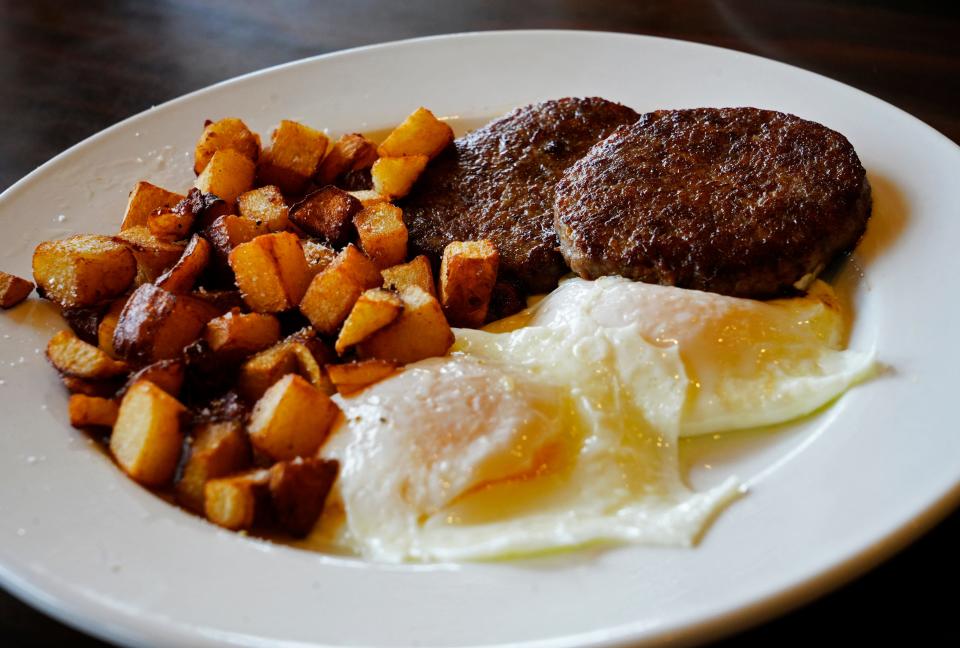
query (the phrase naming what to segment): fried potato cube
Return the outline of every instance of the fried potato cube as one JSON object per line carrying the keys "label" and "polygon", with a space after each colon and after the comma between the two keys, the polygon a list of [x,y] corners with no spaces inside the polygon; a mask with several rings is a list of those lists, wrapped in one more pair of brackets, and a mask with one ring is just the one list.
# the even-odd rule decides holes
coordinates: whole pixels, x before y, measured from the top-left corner
{"label": "fried potato cube", "polygon": [[314,526],[324,508],[327,497],[336,478],[339,466],[336,461],[311,457],[284,462],[279,462],[270,468],[269,488],[273,513],[280,527],[295,537],[305,537]]}
{"label": "fried potato cube", "polygon": [[319,390],[326,395],[330,395],[335,394],[336,390],[314,353],[305,343],[299,342],[290,342],[289,347],[295,358],[297,363],[297,374],[307,380],[311,385]]}
{"label": "fried potato cube", "polygon": [[302,240],[301,244],[303,248],[306,260],[311,272],[314,276],[318,273],[327,268],[333,261],[337,254],[333,248],[319,241],[313,240]]}
{"label": "fried potato cube", "polygon": [[240,216],[265,226],[269,232],[285,231],[289,226],[289,209],[278,187],[271,185],[267,185],[241,194],[237,199],[237,207]]}
{"label": "fried potato cube", "polygon": [[177,359],[160,360],[150,364],[133,373],[129,378],[126,389],[141,380],[147,380],[174,397],[178,397],[185,379],[185,370],[184,361]]}
{"label": "fried potato cube", "polygon": [[210,480],[236,473],[249,467],[251,462],[251,447],[241,420],[230,420],[226,421],[204,422],[194,427],[191,441],[186,450],[187,456],[175,486],[175,492],[178,503],[195,512],[204,512],[204,493],[206,483]]}
{"label": "fried potato cube", "polygon": [[372,141],[357,133],[344,135],[337,141],[323,160],[316,173],[315,180],[320,185],[333,184],[337,178],[350,171],[355,171],[369,168],[377,158],[377,145]]}
{"label": "fried potato cube", "polygon": [[297,235],[285,232],[260,236],[231,250],[229,263],[234,272],[237,284],[250,308],[258,312],[280,312],[298,306],[312,277]]}
{"label": "fried potato cube", "polygon": [[241,119],[229,117],[213,122],[208,121],[195,147],[195,157],[194,170],[197,175],[201,174],[216,152],[225,149],[231,149],[255,162],[259,157],[261,145],[259,136],[252,132]]}
{"label": "fried potato cube", "polygon": [[261,351],[277,343],[280,338],[280,324],[276,317],[270,314],[256,313],[243,314],[238,311],[233,311],[207,322],[204,338],[213,352],[234,357],[244,357]]}
{"label": "fried potato cube", "polygon": [[68,408],[70,423],[74,428],[95,427],[112,427],[117,419],[119,407],[116,401],[112,399],[76,394],[72,394],[69,399]]}
{"label": "fried potato cube", "polygon": [[295,194],[301,192],[308,181],[313,176],[326,152],[329,140],[322,132],[290,120],[282,120],[271,136],[271,147],[262,153],[257,169],[258,178],[261,184],[270,184],[278,186],[284,193]]}
{"label": "fried potato cube", "polygon": [[362,358],[374,358],[404,364],[430,357],[445,355],[454,341],[454,336],[437,300],[427,292],[416,286],[404,288],[400,293],[404,308],[402,314],[394,322],[375,333],[357,346],[358,355]]}
{"label": "fried potato cube", "polygon": [[341,269],[354,279],[364,290],[380,286],[382,278],[376,265],[356,247],[351,244],[345,247],[332,262],[330,267]]}
{"label": "fried potato cube", "polygon": [[296,374],[288,374],[271,386],[257,402],[252,411],[248,432],[254,447],[274,460],[283,461],[314,454],[325,439],[332,423],[339,410],[327,395]]}
{"label": "fried potato cube", "polygon": [[213,223],[204,230],[203,235],[211,244],[215,252],[223,259],[227,259],[231,251],[237,246],[251,241],[256,237],[270,233],[264,223],[258,225],[255,221],[246,219],[232,214],[218,217]]}
{"label": "fried potato cube", "polygon": [[160,360],[180,357],[184,348],[199,337],[208,321],[220,315],[220,311],[209,303],[186,295],[176,295],[151,284],[143,284],[132,294],[122,310],[114,332],[113,347],[120,357],[138,362],[148,363]]}
{"label": "fried potato cube", "polygon": [[104,398],[111,398],[116,395],[121,385],[119,377],[99,380],[91,380],[68,375],[61,375],[61,382],[70,394],[79,394]]}
{"label": "fried potato cube", "polygon": [[147,226],[149,216],[156,211],[173,207],[183,200],[186,196],[169,191],[145,181],[139,181],[129,195],[128,202],[120,228],[121,231],[138,226]]}
{"label": "fried potato cube", "polygon": [[381,380],[394,373],[397,367],[394,363],[377,359],[368,359],[341,364],[331,364],[326,366],[327,373],[338,392],[345,395],[353,393]]}
{"label": "fried potato cube", "polygon": [[179,460],[183,438],[180,421],[187,412],[186,408],[173,397],[149,381],[141,380],[130,387],[122,399],[109,444],[110,450],[118,464],[131,478],[146,486],[160,486],[172,480]]}
{"label": "fried potato cube", "polygon": [[457,241],[451,242],[444,250],[440,271],[440,301],[447,318],[454,326],[481,327],[485,321],[493,288],[496,282],[499,260],[499,254],[494,244],[487,240],[461,242]]}
{"label": "fried potato cube", "polygon": [[73,308],[91,306],[119,296],[131,286],[137,274],[137,262],[130,250],[124,245],[107,236],[91,235],[80,235],[57,241],[42,242],[34,251],[32,263],[34,277],[41,295],[57,304],[62,308]]}
{"label": "fried potato cube", "polygon": [[381,271],[383,279],[383,287],[398,292],[410,286],[417,286],[436,298],[435,282],[431,265],[426,256],[420,255],[409,262],[392,266]]}
{"label": "fried potato cube", "polygon": [[356,191],[349,191],[348,193],[359,201],[364,208],[374,204],[385,202],[389,202],[389,197],[380,194],[372,190],[360,190]]}
{"label": "fried potato cube", "polygon": [[328,185],[310,193],[290,209],[290,220],[310,236],[321,237],[334,246],[344,245],[350,238],[353,230],[353,218],[362,208],[361,203],[348,193],[332,185]]}
{"label": "fried potato cube", "polygon": [[348,348],[365,339],[378,330],[389,324],[399,317],[404,304],[396,293],[379,288],[366,291],[360,295],[345,321],[335,344],[336,353],[342,353]]}
{"label": "fried potato cube", "polygon": [[451,127],[447,124],[439,120],[427,108],[421,107],[412,113],[398,126],[389,135],[378,148],[378,152],[381,157],[396,157],[403,156],[424,155],[431,159],[437,155],[453,141],[454,137]]}
{"label": "fried potato cube", "polygon": [[204,512],[207,519],[217,525],[235,531],[253,527],[259,509],[269,503],[269,486],[270,472],[264,468],[237,475],[208,480],[204,486]]}
{"label": "fried potato cube", "polygon": [[138,226],[124,230],[114,237],[116,241],[127,246],[136,260],[137,272],[137,284],[149,283],[154,281],[179,260],[185,250],[186,244],[162,240],[151,233],[148,227]]}
{"label": "fried potato cube", "polygon": [[333,334],[349,314],[354,304],[364,290],[378,286],[380,282],[379,272],[370,260],[352,245],[348,245],[336,257],[328,267],[313,278],[300,304],[300,310],[318,331],[325,334]]}
{"label": "fried potato cube", "polygon": [[0,307],[6,309],[11,308],[25,300],[30,293],[34,288],[34,284],[29,281],[8,273],[0,272]]}
{"label": "fried potato cube", "polygon": [[195,234],[188,243],[179,260],[157,279],[155,283],[159,287],[173,293],[187,293],[191,291],[197,280],[206,268],[210,260],[212,247],[207,240]]}
{"label": "fried potato cube", "polygon": [[383,202],[367,207],[354,216],[353,222],[359,236],[360,245],[364,252],[378,268],[383,269],[403,262],[407,254],[408,231],[403,219],[402,209],[389,203]]}
{"label": "fried potato cube", "polygon": [[118,321],[123,308],[128,300],[128,296],[125,296],[112,302],[110,306],[101,319],[98,325],[97,332],[97,337],[98,347],[110,356],[116,358],[117,354],[113,346],[113,338]]}
{"label": "fried potato cube", "polygon": [[298,359],[290,346],[280,343],[255,355],[244,363],[241,367],[238,380],[238,389],[243,398],[250,402],[260,399],[267,390],[285,375],[296,373],[298,369]]}
{"label": "fried potato cube", "polygon": [[215,152],[200,175],[196,178],[194,186],[204,193],[213,194],[223,200],[229,205],[233,204],[240,195],[252,189],[254,182],[256,166],[252,159],[233,149],[222,149]]}
{"label": "fried potato cube", "polygon": [[162,241],[176,241],[186,238],[193,226],[194,218],[192,212],[182,212],[169,209],[155,212],[149,215],[147,219],[147,227],[152,234]]}
{"label": "fried potato cube", "polygon": [[426,155],[411,155],[399,157],[381,157],[374,164],[371,171],[374,189],[377,193],[392,199],[406,196],[428,163],[429,159]]}
{"label": "fried potato cube", "polygon": [[71,331],[65,329],[55,334],[50,340],[47,346],[46,355],[50,362],[60,373],[84,379],[102,379],[114,377],[127,372],[129,368],[125,362],[114,360],[99,348],[81,340]]}

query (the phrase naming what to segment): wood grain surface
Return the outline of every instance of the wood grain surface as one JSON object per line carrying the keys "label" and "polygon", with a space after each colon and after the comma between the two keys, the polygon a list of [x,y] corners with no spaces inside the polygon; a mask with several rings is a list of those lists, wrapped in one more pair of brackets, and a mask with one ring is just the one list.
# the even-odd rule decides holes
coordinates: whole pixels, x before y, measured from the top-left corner
{"label": "wood grain surface", "polygon": [[[960,2],[795,1],[791,2],[678,0],[673,1],[503,0],[393,0],[211,2],[92,0],[77,2],[0,0],[0,119],[7,134],[0,141],[0,189],[4,189],[59,152],[122,119],[180,95],[255,69],[346,48],[411,37],[476,30],[535,28],[565,28],[630,32],[698,41],[749,52],[815,71],[873,94],[916,116],[960,143]],[[954,514],[901,554],[847,586],[803,608],[716,644],[722,646],[808,645],[843,642],[870,645],[895,641],[918,645],[960,645],[953,590],[960,574],[960,514]],[[56,622],[0,591],[0,646],[106,646]]]}

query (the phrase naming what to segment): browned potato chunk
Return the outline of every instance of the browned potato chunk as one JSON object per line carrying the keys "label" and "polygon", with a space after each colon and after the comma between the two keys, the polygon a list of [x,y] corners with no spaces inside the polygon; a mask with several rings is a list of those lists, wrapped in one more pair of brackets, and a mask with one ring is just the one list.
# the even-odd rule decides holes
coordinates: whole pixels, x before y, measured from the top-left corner
{"label": "browned potato chunk", "polygon": [[97,334],[99,348],[112,357],[117,357],[113,344],[113,337],[115,332],[116,326],[123,308],[129,296],[125,296],[112,302],[110,306],[103,316],[98,325]]}
{"label": "browned potato chunk", "polygon": [[348,348],[365,339],[378,330],[394,321],[400,314],[403,308],[403,303],[396,293],[378,288],[365,291],[357,300],[343,325],[335,344],[336,353],[342,353]]}
{"label": "browned potato chunk", "polygon": [[251,451],[250,444],[241,421],[237,420],[204,422],[194,428],[191,442],[187,448],[188,455],[175,486],[177,501],[187,508],[196,512],[204,512],[204,488],[207,481],[236,473],[249,467],[251,460]]}
{"label": "browned potato chunk", "polygon": [[328,185],[309,194],[290,209],[290,220],[310,236],[321,237],[336,247],[349,241],[353,228],[353,218],[362,208],[361,203],[348,193],[332,185]]}
{"label": "browned potato chunk", "polygon": [[121,312],[113,337],[113,347],[119,356],[126,359],[146,363],[180,356],[185,346],[199,338],[207,322],[220,314],[219,310],[206,302],[187,295],[175,295],[151,284],[143,284],[132,294]]}
{"label": "browned potato chunk", "polygon": [[269,503],[269,488],[270,470],[260,469],[228,477],[208,480],[204,487],[204,512],[208,520],[222,527],[235,531],[251,528],[256,520],[259,509]]}
{"label": "browned potato chunk", "polygon": [[337,256],[331,264],[330,268],[340,268],[350,276],[365,290],[371,288],[380,287],[382,279],[379,270],[373,262],[357,248],[351,244],[344,248]]}
{"label": "browned potato chunk", "polygon": [[338,462],[311,457],[292,461],[278,463],[271,467],[269,487],[273,512],[279,526],[292,535],[298,537],[306,536],[314,526],[324,508],[327,497],[336,478],[338,470]]}
{"label": "browned potato chunk", "polygon": [[233,311],[208,322],[205,333],[205,339],[213,352],[233,357],[244,357],[261,351],[277,343],[280,337],[280,323],[273,315],[258,313],[243,314],[238,311]]}
{"label": "browned potato chunk", "polygon": [[319,185],[332,184],[339,177],[347,172],[369,168],[377,158],[377,147],[375,143],[359,134],[354,133],[341,136],[323,160],[316,174],[315,180]]}
{"label": "browned potato chunk", "polygon": [[330,427],[339,410],[329,397],[297,374],[288,374],[271,386],[254,406],[248,430],[253,445],[260,451],[275,460],[281,461],[314,454],[326,437]]}
{"label": "browned potato chunk", "polygon": [[57,241],[42,242],[35,250],[32,261],[34,277],[41,295],[64,308],[73,308],[89,306],[117,297],[126,291],[134,281],[137,271],[137,263],[131,251],[124,245],[107,236],[91,235],[80,235]]}
{"label": "browned potato chunk", "polygon": [[79,339],[72,331],[64,330],[57,333],[50,339],[46,351],[47,358],[58,371],[64,374],[86,379],[103,379],[113,377],[129,371],[126,363],[112,358],[100,349]]}
{"label": "browned potato chunk", "polygon": [[104,398],[111,398],[115,396],[121,386],[120,377],[98,380],[91,380],[63,374],[61,377],[61,381],[69,393]]}
{"label": "browned potato chunk", "polygon": [[454,336],[438,302],[432,295],[415,286],[411,286],[401,291],[400,296],[403,302],[404,310],[400,317],[391,324],[375,333],[357,346],[358,355],[363,358],[376,358],[404,364],[430,357],[444,355],[453,343]]}
{"label": "browned potato chunk", "polygon": [[433,113],[424,107],[420,107],[406,118],[400,125],[395,128],[379,147],[378,152],[381,157],[391,157],[423,155],[431,159],[437,155],[453,141],[454,135],[450,126],[436,118]]}
{"label": "browned potato chunk", "polygon": [[339,393],[346,395],[360,390],[394,373],[397,367],[394,363],[377,359],[369,359],[336,365],[334,364],[327,365],[326,369],[329,377]]}
{"label": "browned potato chunk", "polygon": [[238,380],[238,388],[241,395],[248,401],[255,401],[262,397],[265,392],[285,375],[298,372],[298,359],[290,346],[285,344],[278,344],[255,355],[244,363],[241,368]]}
{"label": "browned potato chunk", "polygon": [[213,194],[225,201],[229,205],[233,205],[239,195],[253,188],[256,166],[254,161],[236,150],[230,149],[222,149],[215,152],[201,174],[196,178],[194,186],[204,193]]}
{"label": "browned potato chunk", "polygon": [[359,236],[360,245],[364,252],[380,270],[403,262],[407,254],[408,231],[404,223],[402,209],[389,203],[383,202],[366,207],[355,216],[353,221]]}
{"label": "browned potato chunk", "polygon": [[329,246],[319,241],[313,240],[305,240],[300,242],[303,248],[306,260],[311,272],[314,276],[318,273],[327,268],[333,261],[337,254],[335,250]]}
{"label": "browned potato chunk", "polygon": [[326,152],[328,139],[322,132],[293,121],[283,120],[273,132],[271,139],[271,147],[262,153],[257,169],[258,178],[261,184],[270,184],[278,186],[284,193],[296,194],[302,191],[309,179],[313,176]]}
{"label": "browned potato chunk", "polygon": [[322,392],[327,395],[332,395],[336,391],[323,368],[318,361],[316,356],[306,344],[301,342],[290,342],[289,347],[295,358],[297,363],[297,374],[304,378],[313,386]]}
{"label": "browned potato chunk", "polygon": [[236,277],[236,282],[251,309],[260,312],[280,312],[298,306],[312,277],[297,235],[285,232],[260,236],[248,243],[237,246],[229,255],[229,263]]}
{"label": "browned potato chunk", "polygon": [[123,397],[110,440],[110,449],[117,463],[130,477],[144,485],[159,486],[170,482],[174,475],[180,455],[183,438],[179,419],[187,413],[187,409],[174,398],[152,383],[142,380],[131,386]]}
{"label": "browned potato chunk", "polygon": [[128,381],[127,388],[141,380],[147,380],[174,397],[178,397],[185,379],[185,371],[184,362],[179,359],[167,359],[152,363],[142,368],[131,375]]}
{"label": "browned potato chunk", "polygon": [[318,331],[325,334],[333,334],[348,316],[354,304],[364,290],[375,287],[380,283],[379,273],[371,261],[352,245],[348,245],[325,270],[316,275],[311,282],[300,304],[300,310]]}
{"label": "browned potato chunk", "polygon": [[393,266],[380,271],[383,278],[383,287],[398,292],[409,286],[417,286],[436,298],[435,283],[431,266],[426,256],[420,255],[409,262]]}
{"label": "browned potato chunk", "polygon": [[456,241],[446,245],[442,259],[440,273],[440,301],[447,318],[454,326],[473,327],[481,327],[485,321],[492,291],[496,282],[499,260],[499,254],[494,244],[487,240],[460,242]]}
{"label": "browned potato chunk", "polygon": [[260,138],[248,128],[242,120],[228,117],[214,122],[208,122],[195,147],[195,159],[194,170],[197,175],[201,174],[216,152],[225,149],[232,149],[253,161],[258,159],[260,152]]}
{"label": "browned potato chunk", "polygon": [[173,293],[187,293],[191,291],[195,283],[207,266],[210,260],[212,247],[208,241],[198,235],[194,235],[187,245],[178,261],[156,280],[156,286]]}
{"label": "browned potato chunk", "polygon": [[204,237],[209,241],[220,258],[227,259],[231,251],[237,246],[251,241],[257,237],[269,233],[265,224],[258,224],[254,221],[246,219],[236,215],[225,215],[217,218],[204,232]]}
{"label": "browned potato chunk", "polygon": [[0,307],[7,309],[12,307],[20,303],[27,298],[34,287],[33,283],[14,275],[3,272],[0,272]]}
{"label": "browned potato chunk", "polygon": [[270,185],[246,192],[238,197],[237,202],[238,211],[241,217],[251,220],[266,227],[269,232],[285,231],[289,226],[289,209],[278,187]]}
{"label": "browned potato chunk", "polygon": [[182,195],[168,191],[145,181],[140,181],[131,192],[123,220],[120,227],[121,231],[137,226],[146,226],[150,215],[156,211],[173,207],[186,197]]}
{"label": "browned potato chunk", "polygon": [[399,157],[381,157],[374,164],[371,171],[374,189],[377,193],[392,199],[406,196],[428,163],[429,159],[426,155],[411,155]]}
{"label": "browned potato chunk", "polygon": [[117,403],[112,399],[103,398],[78,394],[72,394],[69,399],[68,410],[71,425],[76,428],[93,427],[112,427],[117,419],[119,408]]}
{"label": "browned potato chunk", "polygon": [[359,190],[347,192],[359,201],[364,208],[374,204],[385,202],[389,202],[389,197],[380,194],[372,190]]}
{"label": "browned potato chunk", "polygon": [[153,282],[179,260],[187,244],[162,240],[152,234],[147,227],[138,226],[129,228],[116,235],[115,240],[127,246],[136,260],[137,272],[137,284]]}

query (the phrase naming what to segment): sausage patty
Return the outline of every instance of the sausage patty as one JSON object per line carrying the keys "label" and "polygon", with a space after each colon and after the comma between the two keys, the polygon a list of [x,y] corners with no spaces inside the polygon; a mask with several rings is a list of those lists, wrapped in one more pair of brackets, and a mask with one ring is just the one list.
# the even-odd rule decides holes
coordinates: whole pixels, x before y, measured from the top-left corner
{"label": "sausage patty", "polygon": [[752,108],[699,109],[659,111],[643,115],[636,123],[619,129],[570,168],[555,188],[555,223],[563,256],[574,271],[586,279],[615,274],[642,281],[761,299],[784,294],[812,279],[835,255],[854,247],[864,231],[871,211],[871,193],[864,168],[847,138],[823,126],[792,115]]}
{"label": "sausage patty", "polygon": [[459,139],[433,160],[419,179],[412,193],[401,203],[412,249],[439,260],[447,243],[457,240],[491,239],[500,252],[500,274],[520,281],[528,291],[537,292],[550,290],[568,269],[557,249],[553,212],[554,187],[566,169],[596,143],[605,138],[619,126],[633,122],[640,116],[631,109],[600,98],[563,98],[520,108]]}

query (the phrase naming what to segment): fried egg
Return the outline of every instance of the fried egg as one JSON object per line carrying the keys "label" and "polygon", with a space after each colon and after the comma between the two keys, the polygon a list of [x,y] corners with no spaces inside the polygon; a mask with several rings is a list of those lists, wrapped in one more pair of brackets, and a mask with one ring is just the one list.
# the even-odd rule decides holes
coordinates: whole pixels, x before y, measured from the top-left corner
{"label": "fried egg", "polygon": [[820,281],[806,297],[760,302],[609,277],[593,281],[574,278],[525,311],[480,330],[459,329],[452,354],[419,362],[359,393],[338,399],[344,415],[321,452],[341,464],[331,508],[344,516],[326,515],[313,537],[381,562],[484,559],[541,552],[601,542],[636,542],[676,546],[693,545],[714,515],[743,491],[734,477],[707,491],[695,492],[685,485],[678,466],[679,437],[783,422],[817,409],[869,374],[873,354],[842,349],[846,325],[831,289]]}

